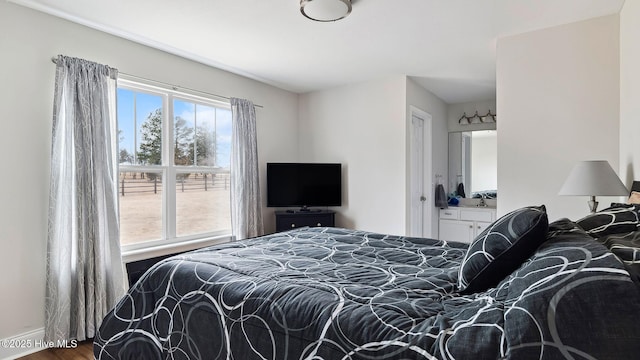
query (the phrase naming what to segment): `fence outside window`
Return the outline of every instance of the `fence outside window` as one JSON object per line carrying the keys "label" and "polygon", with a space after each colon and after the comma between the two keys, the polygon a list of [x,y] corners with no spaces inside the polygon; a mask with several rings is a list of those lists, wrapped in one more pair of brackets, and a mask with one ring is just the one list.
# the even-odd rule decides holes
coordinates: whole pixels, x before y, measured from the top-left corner
{"label": "fence outside window", "polygon": [[[196,173],[178,174],[176,181],[176,192],[195,191],[228,190],[230,173],[226,172],[219,172],[215,173]],[[119,187],[120,196],[129,196],[150,193],[156,194],[162,191],[162,178],[155,173],[135,172],[120,172]]]}

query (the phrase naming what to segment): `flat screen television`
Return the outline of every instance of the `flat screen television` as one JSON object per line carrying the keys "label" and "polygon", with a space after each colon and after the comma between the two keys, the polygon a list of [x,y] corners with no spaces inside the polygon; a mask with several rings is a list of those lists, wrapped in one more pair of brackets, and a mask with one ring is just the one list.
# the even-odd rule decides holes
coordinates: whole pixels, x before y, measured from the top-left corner
{"label": "flat screen television", "polygon": [[341,164],[337,163],[267,163],[267,207],[299,207],[303,210],[316,206],[341,206]]}

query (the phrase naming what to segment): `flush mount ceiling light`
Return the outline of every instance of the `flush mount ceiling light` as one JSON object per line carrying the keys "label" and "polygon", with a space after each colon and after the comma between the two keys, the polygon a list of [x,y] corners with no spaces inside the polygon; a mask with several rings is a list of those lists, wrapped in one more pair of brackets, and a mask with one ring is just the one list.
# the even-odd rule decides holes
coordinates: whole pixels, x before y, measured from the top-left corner
{"label": "flush mount ceiling light", "polygon": [[300,0],[300,12],[306,17],[312,20],[322,22],[330,22],[342,19],[349,15],[352,9],[351,0]]}

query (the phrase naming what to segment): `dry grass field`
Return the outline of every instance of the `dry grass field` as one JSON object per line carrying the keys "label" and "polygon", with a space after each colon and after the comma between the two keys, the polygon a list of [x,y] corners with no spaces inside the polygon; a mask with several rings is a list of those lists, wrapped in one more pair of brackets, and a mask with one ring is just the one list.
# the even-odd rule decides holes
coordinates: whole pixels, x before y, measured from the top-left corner
{"label": "dry grass field", "polygon": [[[230,218],[230,193],[228,184],[223,181],[219,181],[214,185],[208,186],[206,191],[202,185],[202,180],[192,179],[186,179],[183,192],[181,184],[178,184],[176,195],[176,235],[180,236],[229,229],[231,225]],[[125,191],[125,195],[119,194],[121,237],[121,244],[125,245],[144,241],[161,239],[162,235],[162,197],[161,186],[157,187],[158,191],[154,194],[152,181],[137,179],[136,184],[142,184],[147,183],[148,188],[138,188],[146,191]],[[193,186],[199,181],[200,186]]]}

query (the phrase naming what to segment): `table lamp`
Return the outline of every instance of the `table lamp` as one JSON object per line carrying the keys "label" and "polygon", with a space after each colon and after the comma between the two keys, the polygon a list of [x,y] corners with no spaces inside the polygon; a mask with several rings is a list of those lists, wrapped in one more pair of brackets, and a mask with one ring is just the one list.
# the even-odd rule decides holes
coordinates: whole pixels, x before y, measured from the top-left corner
{"label": "table lamp", "polygon": [[574,166],[559,192],[559,195],[590,196],[590,200],[588,202],[591,213],[596,212],[598,204],[596,200],[596,196],[629,196],[629,191],[625,186],[607,161],[601,160],[595,161],[580,161]]}

